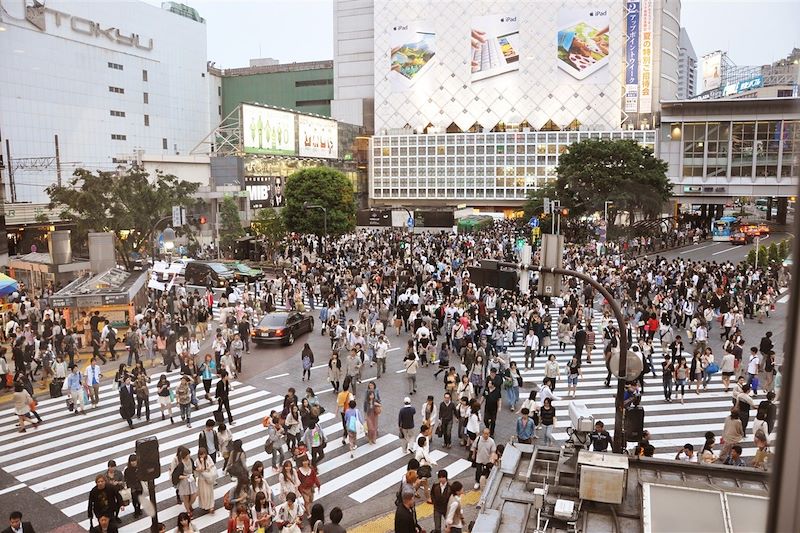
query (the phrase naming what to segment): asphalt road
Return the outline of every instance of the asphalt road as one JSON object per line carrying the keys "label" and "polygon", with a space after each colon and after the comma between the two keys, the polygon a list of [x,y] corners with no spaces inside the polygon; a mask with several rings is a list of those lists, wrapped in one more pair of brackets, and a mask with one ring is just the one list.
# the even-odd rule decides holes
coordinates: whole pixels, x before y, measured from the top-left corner
{"label": "asphalt road", "polygon": [[[125,457],[134,443],[125,441],[125,427],[113,432],[114,426],[125,425],[116,413],[117,401],[111,394],[107,402],[100,405],[108,410],[110,436],[89,438],[99,428],[91,419],[105,420],[99,412],[84,422],[87,440],[82,442],[82,427],[71,428],[55,417],[63,415],[63,398],[44,408],[45,425],[20,439],[14,434],[12,416],[2,415],[0,446],[5,440],[8,451],[0,454],[0,509],[23,508],[27,517],[48,516],[41,521],[44,531],[71,518],[77,523],[84,519],[85,507],[84,487],[110,457]],[[331,448],[326,453],[322,502],[327,510],[337,505],[346,511],[343,525],[348,527],[393,509],[394,488],[408,456],[398,455],[397,411],[407,393],[405,376],[401,372],[401,355],[409,335],[392,333],[387,375],[375,381],[375,368],[366,367],[359,390],[359,401],[369,380],[378,384],[384,407],[379,426],[379,447],[361,445],[352,461],[340,447],[340,426],[332,416],[324,424]],[[329,337],[320,335],[318,320],[314,332],[301,336],[292,347],[253,347],[245,359],[233,411],[241,422],[232,428],[234,436],[248,434],[249,463],[263,455],[263,440],[259,422],[285,393],[292,386],[302,395],[307,386],[313,387],[330,415],[335,411],[335,398],[327,379],[327,362],[330,351]],[[721,389],[688,398],[685,410],[679,405],[663,405],[654,381],[648,380],[649,390],[644,399],[653,415],[645,424],[659,441],[656,452],[674,456],[674,448],[688,441],[698,445],[705,428],[721,425],[723,411],[730,405]],[[613,389],[604,388],[601,382],[605,372],[599,365],[591,365],[578,387],[579,399],[591,406],[595,415],[612,424]],[[723,243],[709,242],[669,252],[663,256],[736,261],[746,256],[747,249]],[[773,331],[776,346],[783,346],[788,296],[781,296],[772,317],[763,324],[748,320],[744,331],[748,345],[755,345],[767,330]],[[430,450],[437,454],[439,467],[453,468],[467,488],[472,485],[473,469],[465,462],[466,452],[456,444],[452,449],[443,449],[440,439],[435,439]],[[162,459],[169,459],[182,429],[157,420],[157,413],[149,425],[137,427],[136,432],[158,435],[163,442]],[[441,376],[433,378],[434,368],[421,368],[412,404],[419,410],[427,394],[433,394],[438,402],[442,394]],[[495,440],[499,443],[506,443],[512,434],[516,416],[505,407],[499,415]],[[54,431],[64,455],[52,460],[52,469],[59,475],[40,478],[49,470],[40,470],[49,453],[46,440],[50,431]],[[300,352],[307,341],[316,356],[311,382],[301,382]],[[175,500],[167,488],[164,515],[169,527],[174,527]],[[533,382],[540,381],[541,359],[536,362],[536,369],[525,373],[526,384],[521,394],[524,399]],[[199,518],[203,531],[222,531],[221,516]],[[710,343],[716,354],[722,352],[717,329],[711,329]],[[210,405],[194,415],[197,427],[210,415]],[[186,430],[186,443],[195,442],[198,429]],[[26,464],[2,457],[4,453],[17,453]],[[88,467],[70,473],[79,463],[91,460]],[[558,436],[569,418],[564,415],[559,424]],[[118,439],[117,447],[102,442],[106,439]],[[109,365],[104,370],[113,377],[113,366]],[[557,403],[558,408],[567,409],[565,400]],[[65,470],[64,461],[77,465]],[[48,428],[48,414],[53,423],[54,429]],[[130,523],[126,522],[130,531],[139,530]],[[151,373],[157,375],[164,370],[162,366]],[[278,481],[273,477],[267,481],[272,485]],[[425,523],[426,530],[432,529],[432,523]],[[202,349],[211,351],[209,342]]]}

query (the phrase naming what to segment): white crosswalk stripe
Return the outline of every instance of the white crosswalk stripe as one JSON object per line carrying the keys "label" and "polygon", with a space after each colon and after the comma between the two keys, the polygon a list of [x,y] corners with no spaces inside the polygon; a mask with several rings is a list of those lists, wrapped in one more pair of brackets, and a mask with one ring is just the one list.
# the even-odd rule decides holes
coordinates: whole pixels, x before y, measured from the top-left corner
{"label": "white crosswalk stripe", "polygon": [[[88,407],[86,415],[75,415],[66,409],[66,398],[42,399],[37,410],[45,420],[39,427],[20,434],[15,431],[13,408],[0,410],[0,467],[88,530],[87,501],[96,475],[105,471],[107,461],[113,458],[123,471],[136,439],[155,435],[159,439],[161,474],[155,483],[160,522],[173,521],[184,508],[175,502],[175,491],[170,480],[169,465],[179,445],[186,446],[196,456],[198,435],[205,420],[211,417],[217,406],[199,397],[199,409],[192,411],[193,428],[188,428],[179,418],[178,410],[174,408],[175,423],[161,419],[155,391],[155,378],[151,383],[151,422],[135,420],[131,430],[120,417],[118,397],[114,383],[100,387],[100,405],[96,408]],[[398,482],[410,456],[402,452],[398,435],[382,434],[372,446],[362,439],[352,458],[341,441],[342,429],[339,417],[329,410],[321,416],[320,421],[328,441],[319,470],[322,486],[317,499],[344,492],[356,503],[362,503],[391,488]],[[231,429],[234,439],[242,439],[249,466],[259,460],[265,464],[268,484],[275,485],[278,479],[271,469],[271,457],[263,449],[265,431],[261,423],[270,410],[282,408],[283,397],[233,381],[230,402],[235,422]],[[228,477],[219,478],[215,491],[217,512],[212,515],[199,512],[194,522],[202,531],[224,530],[228,513],[222,509],[221,501],[225,493],[233,486]],[[432,450],[434,459],[454,476],[468,469],[471,463],[440,450]],[[123,521],[121,532],[149,531],[150,518],[133,519],[131,506],[119,513]],[[178,371],[166,375],[175,385],[180,377]]]}
{"label": "white crosswalk stripe", "polygon": [[[644,426],[651,434],[651,444],[655,447],[657,456],[673,458],[685,443],[692,443],[696,449],[704,443],[704,434],[708,431],[714,431],[719,442],[723,423],[733,404],[730,392],[725,393],[719,373],[712,376],[708,389],[696,394],[694,386],[687,383],[683,406],[673,390],[672,403],[664,402],[660,364],[663,359],[663,350],[656,334],[652,358],[657,377],[650,373],[645,377],[645,386],[641,404],[645,411]],[[616,380],[612,377],[611,387],[606,387],[604,383],[608,372],[603,362],[603,339],[599,313],[595,313],[592,321],[593,331],[597,334],[592,364],[582,363],[582,376],[578,379],[576,398],[563,398],[552,403],[559,411],[554,436],[559,442],[567,439],[566,429],[571,424],[567,412],[570,401],[586,403],[596,420],[603,420],[606,430],[613,433],[615,408]],[[524,381],[520,403],[527,398],[527,392],[535,384],[542,384],[544,377],[545,355],[533,359],[533,369],[524,369],[524,333],[518,332],[516,346],[507,346],[507,357],[517,363]],[[563,349],[559,348],[556,321],[559,309],[551,307],[550,312],[554,318],[549,349],[549,354],[555,355],[562,373],[557,380],[555,395],[566,394],[566,365],[574,353],[574,345],[569,344]],[[752,425],[757,411],[751,407],[747,435],[741,443],[745,456],[753,456],[756,449],[752,439]],[[756,406],[763,397],[763,392],[755,400]],[[715,353],[717,364],[721,359],[721,354]],[[684,353],[688,361],[692,353]],[[719,333],[715,328],[709,335]],[[691,350],[693,346],[686,344],[687,350]],[[585,361],[585,350],[582,356]]]}

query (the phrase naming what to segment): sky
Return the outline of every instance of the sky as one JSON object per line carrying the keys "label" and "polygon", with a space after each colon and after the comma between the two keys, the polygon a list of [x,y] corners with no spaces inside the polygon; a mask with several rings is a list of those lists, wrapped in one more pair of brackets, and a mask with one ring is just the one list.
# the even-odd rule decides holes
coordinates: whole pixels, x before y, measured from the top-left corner
{"label": "sky", "polygon": [[[333,0],[184,0],[185,3],[197,9],[207,22],[208,34],[208,57],[217,67],[228,68],[247,66],[250,58],[269,57],[278,59],[283,63],[333,59]],[[797,25],[800,20],[800,0],[682,0],[681,24],[687,29],[698,57],[715,50],[728,51],[729,59],[738,65],[759,65],[769,63],[788,55],[792,48],[800,45],[800,32]],[[160,0],[144,0],[155,5],[160,5]]]}

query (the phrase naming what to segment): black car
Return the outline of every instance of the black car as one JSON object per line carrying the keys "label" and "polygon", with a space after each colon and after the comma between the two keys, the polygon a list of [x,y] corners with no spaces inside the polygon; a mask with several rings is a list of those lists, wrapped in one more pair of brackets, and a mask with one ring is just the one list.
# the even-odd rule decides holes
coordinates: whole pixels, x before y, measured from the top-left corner
{"label": "black car", "polygon": [[298,312],[273,312],[265,316],[256,327],[251,338],[258,345],[272,343],[278,343],[288,345],[292,345],[298,336],[308,332],[312,332],[314,327],[314,320],[312,316],[303,314]]}
{"label": "black car", "polygon": [[186,263],[184,274],[184,278],[187,285],[193,285],[219,287],[224,287],[234,281],[234,273],[223,264],[216,262],[194,261],[190,261]]}

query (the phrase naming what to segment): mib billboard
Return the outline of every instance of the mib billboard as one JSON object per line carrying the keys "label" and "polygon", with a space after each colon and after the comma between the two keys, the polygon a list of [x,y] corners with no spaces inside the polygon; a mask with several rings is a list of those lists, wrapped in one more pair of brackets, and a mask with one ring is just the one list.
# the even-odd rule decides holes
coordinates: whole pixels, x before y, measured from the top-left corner
{"label": "mib billboard", "polygon": [[455,123],[462,131],[477,125],[490,130],[500,122],[519,123],[526,121],[536,129],[551,121],[563,126],[575,121],[588,127],[616,128],[620,126],[622,97],[625,86],[624,58],[626,9],[624,3],[609,1],[584,2],[562,1],[536,2],[468,2],[448,0],[438,1],[396,2],[392,0],[376,0],[374,13],[375,101],[376,129],[412,128],[420,130],[430,125],[444,129]]}

